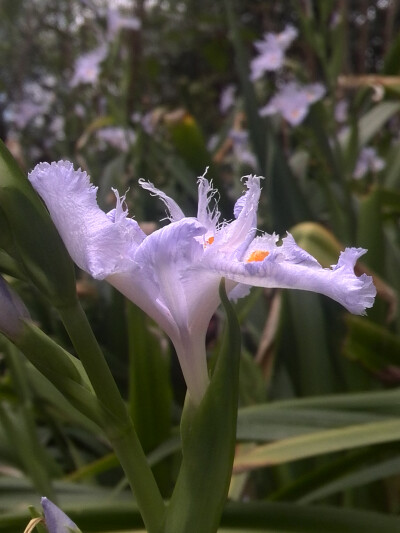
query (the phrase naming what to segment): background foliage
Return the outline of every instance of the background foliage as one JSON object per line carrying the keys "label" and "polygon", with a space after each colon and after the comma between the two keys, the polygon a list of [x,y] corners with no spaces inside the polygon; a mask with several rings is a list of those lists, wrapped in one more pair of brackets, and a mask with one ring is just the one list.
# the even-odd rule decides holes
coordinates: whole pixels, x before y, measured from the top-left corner
{"label": "background foliage", "polygon": [[[0,135],[26,172],[38,162],[69,159],[87,170],[98,187],[102,208],[112,209],[111,185],[124,193],[131,212],[148,232],[161,224],[163,207],[136,187],[138,177],[146,178],[175,198],[189,216],[196,207],[196,177],[206,170],[219,189],[222,214],[228,219],[242,187],[239,178],[251,172],[265,176],[259,215],[259,229],[271,232],[291,231],[298,243],[326,266],[336,263],[339,251],[348,245],[369,248],[357,269],[374,275],[379,297],[366,318],[350,316],[337,304],[312,293],[256,289],[236,306],[243,334],[238,441],[230,498],[221,526],[224,531],[396,531],[399,526],[400,434],[400,318],[397,307],[400,278],[399,220],[400,208],[400,140],[398,135],[400,102],[400,3],[396,0],[272,2],[254,1],[105,1],[3,0],[0,6]],[[28,515],[25,509],[47,491],[85,531],[123,531],[142,527],[115,456],[95,425],[68,404],[56,389],[3,339],[0,367],[0,531],[22,531]],[[176,357],[158,327],[114,290],[77,272],[79,296],[130,410],[164,496],[169,498],[181,457],[177,431],[185,390]],[[311,106],[305,120],[294,128],[278,115],[262,118],[258,111],[286,81],[319,82],[327,89],[323,98]],[[5,252],[0,252],[0,269],[24,300],[39,326],[68,350],[74,352],[57,314],[30,284]],[[256,53],[253,43],[265,32],[281,32],[290,23],[300,32],[286,53],[283,67],[252,82],[248,65]],[[89,83],[73,84],[78,58],[102,45],[107,48],[97,76]],[[109,7],[139,22],[137,29],[122,27],[111,36],[107,13]],[[218,345],[223,319],[217,312],[210,325],[208,339],[210,362]],[[356,179],[362,149],[373,147],[382,163],[370,164],[363,176]],[[220,96],[232,84],[235,94],[226,109]]]}

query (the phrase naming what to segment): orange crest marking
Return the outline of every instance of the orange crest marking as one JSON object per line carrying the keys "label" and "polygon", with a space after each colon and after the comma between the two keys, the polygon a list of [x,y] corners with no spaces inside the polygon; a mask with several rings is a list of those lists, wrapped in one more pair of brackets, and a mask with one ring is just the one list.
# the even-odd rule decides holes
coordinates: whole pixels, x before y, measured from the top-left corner
{"label": "orange crest marking", "polygon": [[256,250],[252,252],[247,260],[247,262],[263,261],[269,254],[269,252],[267,251]]}

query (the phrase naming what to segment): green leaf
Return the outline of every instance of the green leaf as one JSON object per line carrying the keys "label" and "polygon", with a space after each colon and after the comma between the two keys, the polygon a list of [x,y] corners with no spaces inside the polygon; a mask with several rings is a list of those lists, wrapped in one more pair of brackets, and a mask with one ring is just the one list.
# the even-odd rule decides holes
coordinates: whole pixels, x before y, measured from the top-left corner
{"label": "green leaf", "polygon": [[346,475],[342,475],[337,479],[318,488],[310,492],[299,500],[301,503],[310,503],[320,499],[325,498],[333,494],[364,485],[400,474],[400,458],[397,457],[378,461],[374,464],[353,472]]}
{"label": "green leaf", "polygon": [[173,120],[171,119],[167,121],[167,126],[170,133],[173,144],[180,155],[191,169],[198,175],[202,175],[207,167],[210,163],[210,157],[203,134],[199,126],[194,117],[187,112],[183,112],[181,116],[179,116]]}
{"label": "green leaf", "polygon": [[[331,359],[328,335],[328,322],[322,306],[322,296],[310,292],[288,291],[284,294],[285,304],[282,313],[284,323],[281,334],[281,342],[282,348],[288,355],[288,366],[290,370],[293,382],[301,395],[308,396],[334,392],[337,388],[335,368]],[[314,369],[311,373],[310,368]]]}
{"label": "green leaf", "polygon": [[362,410],[369,413],[383,413],[395,416],[400,416],[400,388],[393,390],[356,393],[351,393],[319,396],[314,398],[306,398],[280,401],[269,404],[269,408],[280,410],[291,408],[295,409],[310,408],[315,408],[356,411]]}
{"label": "green leaf", "polygon": [[274,131],[270,120],[264,119],[267,131],[267,142],[266,146],[267,166],[265,174],[268,178],[266,184],[272,217],[272,224],[274,228],[278,233],[282,233],[295,224],[303,221],[313,219],[314,217],[297,180],[293,174],[286,157],[281,149],[280,142],[277,135]]}
{"label": "green leaf", "polygon": [[348,411],[336,409],[331,410],[315,408],[293,408],[275,409],[272,404],[265,404],[239,409],[238,418],[237,436],[238,440],[251,441],[273,441],[308,433],[314,433],[321,430],[346,426],[388,419],[388,415],[373,414],[360,411]]}
{"label": "green leaf", "polygon": [[162,443],[169,436],[171,425],[172,395],[169,376],[169,360],[168,355],[162,351],[160,340],[152,330],[150,323],[143,311],[131,303],[127,301],[127,314],[130,362],[130,412],[143,448],[146,453],[152,450]]}
{"label": "green leaf", "polygon": [[260,502],[238,503],[229,503],[225,510],[222,521],[223,526],[235,527],[240,531],[245,527],[266,533],[378,533],[393,533],[400,529],[400,518],[371,512],[324,506],[307,506],[288,503],[274,503]]}
{"label": "green leaf", "polygon": [[349,329],[343,348],[344,355],[363,364],[371,371],[390,381],[391,376],[396,382],[398,379],[398,375],[400,368],[400,338],[396,335],[390,332],[386,328],[376,324],[364,318],[348,315],[345,319]]}
{"label": "green leaf", "polygon": [[[72,261],[47,211],[25,176],[3,143],[0,141],[0,214],[1,231],[9,232],[12,237],[12,243],[7,252],[16,259],[31,280],[47,297],[56,306],[72,305],[76,300],[75,279]],[[3,228],[6,221],[7,227]]]}
{"label": "green leaf", "polygon": [[[361,117],[358,123],[359,133],[359,148],[365,146],[382,128],[389,119],[400,110],[400,102],[390,101],[384,101],[386,102],[379,103]],[[349,129],[346,129],[340,137],[341,146],[347,146],[349,142],[351,133]]]}
{"label": "green leaf", "polygon": [[203,533],[211,533],[216,532],[228,491],[232,468],[235,444],[238,395],[238,380],[240,357],[240,329],[235,313],[225,293],[224,280],[220,287],[220,295],[227,317],[227,323],[223,341],[211,380],[203,399],[198,406],[193,405],[187,395],[181,422],[182,451],[183,457],[180,471],[167,513],[164,533],[182,533],[192,530],[194,523],[197,530]]}
{"label": "green leaf", "polygon": [[368,266],[380,275],[384,275],[384,259],[385,255],[384,246],[385,241],[383,233],[381,207],[381,197],[380,190],[376,188],[372,188],[367,195],[361,198],[359,204],[359,208],[357,230],[357,244],[362,247],[367,249],[368,253],[363,260]]}
{"label": "green leaf", "polygon": [[384,60],[383,71],[382,71],[384,75],[390,75],[394,76],[400,73],[400,67],[398,59],[400,54],[400,34],[398,33],[393,36],[394,37],[390,44],[391,45],[385,56]]}
{"label": "green leaf", "polygon": [[395,418],[383,421],[353,425],[338,429],[333,429],[286,439],[269,444],[256,447],[251,451],[235,458],[234,471],[240,471],[259,468],[275,464],[279,464],[327,453],[341,451],[368,445],[400,440],[400,421]]}

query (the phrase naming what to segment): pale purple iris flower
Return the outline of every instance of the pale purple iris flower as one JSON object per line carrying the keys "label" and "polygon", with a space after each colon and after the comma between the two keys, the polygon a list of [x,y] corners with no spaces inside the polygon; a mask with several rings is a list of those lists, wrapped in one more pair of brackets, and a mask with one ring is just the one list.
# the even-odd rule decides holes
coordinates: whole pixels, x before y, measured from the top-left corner
{"label": "pale purple iris flower", "polygon": [[256,157],[250,148],[249,141],[249,135],[247,130],[234,130],[234,129],[229,132],[229,137],[233,142],[233,153],[236,159],[240,162],[248,166],[253,169],[257,169],[257,161]]}
{"label": "pale purple iris flower", "polygon": [[377,173],[381,171],[386,165],[385,161],[377,155],[375,148],[371,147],[364,147],[361,151],[354,170],[353,173],[353,179],[360,179],[364,177],[368,172]]}
{"label": "pale purple iris flower", "polygon": [[33,123],[37,124],[44,121],[44,116],[49,113],[51,106],[55,99],[53,91],[46,89],[36,82],[29,81],[24,84],[23,91],[24,97],[20,100],[13,103],[6,109],[5,118],[8,123],[18,130],[22,130],[26,128],[28,124]]}
{"label": "pale purple iris flower", "polygon": [[349,105],[348,101],[344,100],[341,100],[337,102],[337,103],[334,110],[334,114],[335,120],[339,123],[343,123],[347,121],[348,117],[348,111]]}
{"label": "pale purple iris flower", "polygon": [[236,86],[232,84],[226,86],[221,93],[220,98],[219,105],[219,109],[222,114],[225,114],[234,105],[235,101]]}
{"label": "pale purple iris flower", "polygon": [[127,152],[132,145],[136,142],[136,134],[133,130],[125,129],[120,127],[114,126],[110,126],[98,130],[96,133],[97,138],[101,141],[123,152]]}
{"label": "pale purple iris flower", "polygon": [[254,45],[258,52],[258,54],[250,63],[251,74],[250,76],[251,80],[255,81],[261,78],[266,71],[275,71],[281,68],[284,62],[286,50],[297,36],[299,31],[291,25],[287,25],[283,31],[279,33],[265,33],[262,41],[256,41]]}
{"label": "pale purple iris flower", "polygon": [[25,129],[28,124],[33,121],[36,117],[40,117],[47,112],[47,106],[29,101],[25,100],[12,105],[10,111],[7,116],[8,120],[17,130],[21,130]]}
{"label": "pale purple iris flower", "polygon": [[175,347],[192,402],[199,404],[209,384],[205,345],[206,332],[211,318],[220,303],[218,289],[221,278],[225,277],[227,291],[232,300],[247,295],[251,286],[301,289],[321,293],[336,300],[352,313],[365,315],[365,309],[372,306],[376,292],[371,277],[364,274],[358,277],[354,274],[354,264],[366,250],[359,248],[347,248],[341,255],[337,264],[331,268],[323,268],[310,254],[298,247],[290,233],[277,245],[279,238],[276,234],[256,236],[257,211],[260,194],[260,177],[246,176],[245,181],[246,190],[234,207],[234,221],[221,221],[215,198],[217,192],[203,175],[198,180],[198,208],[196,217],[186,217],[176,202],[149,182],[139,179],[139,185],[165,203],[170,223],[147,236],[133,219],[129,218],[124,200],[115,190],[116,208],[106,214],[99,207],[96,200],[97,188],[92,185],[86,172],[74,169],[72,163],[65,161],[50,163],[39,163],[29,175],[32,185],[43,199],[58,230],[71,256],[77,265],[97,279],[105,279],[155,320],[171,339]]}
{"label": "pale purple iris flower", "polygon": [[81,531],[78,527],[66,514],[47,498],[45,496],[40,500],[43,508],[46,527],[49,533],[81,533]]}
{"label": "pale purple iris flower", "polygon": [[128,17],[121,15],[118,9],[109,8],[107,11],[107,38],[110,42],[113,40],[121,29],[128,29],[138,31],[141,27],[141,22],[138,18],[134,17]]}
{"label": "pale purple iris flower", "polygon": [[78,57],[75,63],[73,76],[70,81],[70,86],[75,87],[82,84],[95,84],[99,78],[100,70],[100,65],[107,55],[109,49],[105,43],[95,49]]}
{"label": "pale purple iris flower", "polygon": [[260,116],[265,116],[280,113],[287,122],[293,126],[299,125],[307,115],[309,110],[310,105],[321,99],[324,95],[326,91],[323,85],[319,83],[315,83],[306,85],[300,85],[296,82],[289,82],[280,89],[270,100],[268,104],[259,110]]}

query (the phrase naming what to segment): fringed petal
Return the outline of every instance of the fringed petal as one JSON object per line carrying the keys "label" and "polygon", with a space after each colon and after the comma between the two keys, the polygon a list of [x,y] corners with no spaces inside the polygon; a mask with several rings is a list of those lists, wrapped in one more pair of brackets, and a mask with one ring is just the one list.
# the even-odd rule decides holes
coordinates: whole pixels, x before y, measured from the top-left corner
{"label": "fringed petal", "polygon": [[214,206],[210,207],[210,203],[214,196],[218,195],[218,191],[212,187],[212,182],[209,182],[205,177],[206,170],[203,176],[198,178],[198,206],[197,217],[198,221],[206,227],[208,231],[214,231],[216,228],[220,217],[220,213],[217,207],[217,200]]}
{"label": "fringed petal", "polygon": [[57,228],[71,256],[78,266],[91,274],[94,278],[102,279],[113,273],[129,269],[133,251],[145,236],[136,221],[127,218],[118,194],[116,210],[107,216],[98,206],[96,199],[97,188],[91,185],[88,174],[81,170],[74,170],[72,163],[65,161],[60,161],[56,163],[39,163],[28,176],[33,186],[44,201]]}
{"label": "fringed petal", "polygon": [[236,220],[221,227],[215,240],[215,247],[221,252],[232,258],[241,258],[248,245],[254,238],[256,232],[257,222],[257,211],[260,194],[260,182],[261,178],[257,176],[245,176],[247,190],[241,198],[236,203],[234,209]]}

